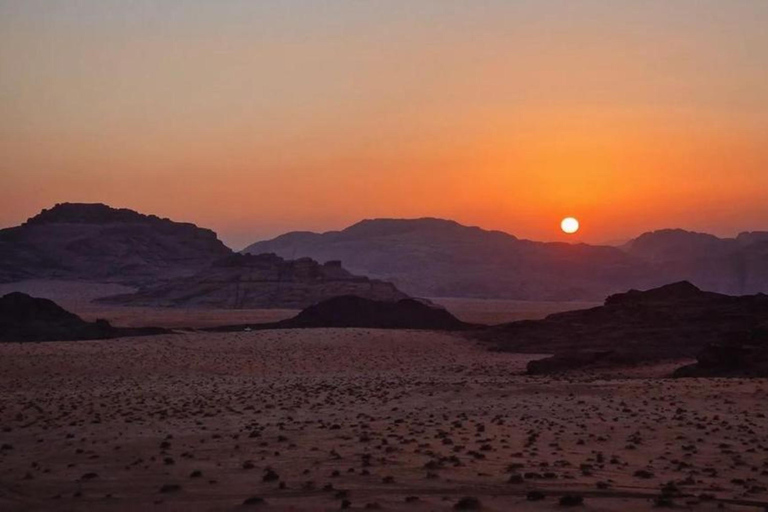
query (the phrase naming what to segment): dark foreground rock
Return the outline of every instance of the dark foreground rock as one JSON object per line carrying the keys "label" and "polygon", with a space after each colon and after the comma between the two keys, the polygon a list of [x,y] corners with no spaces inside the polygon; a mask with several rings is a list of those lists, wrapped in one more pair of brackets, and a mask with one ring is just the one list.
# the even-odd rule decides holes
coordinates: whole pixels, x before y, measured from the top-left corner
{"label": "dark foreground rock", "polygon": [[86,340],[159,334],[169,332],[159,328],[115,328],[106,321],[86,322],[78,316],[63,309],[51,300],[31,297],[23,293],[15,292],[0,297],[0,342],[53,341]]}
{"label": "dark foreground rock", "polygon": [[355,296],[341,296],[324,301],[307,308],[291,319],[281,322],[284,326],[297,327],[352,327],[408,329],[459,330],[466,328],[467,324],[459,320],[445,309],[414,299],[404,299],[394,302],[377,301]]}
{"label": "dark foreground rock", "polygon": [[306,308],[295,317],[275,323],[247,325],[227,326],[211,329],[215,331],[228,331],[248,329],[305,328],[362,328],[446,330],[451,331],[468,329],[474,327],[459,320],[446,310],[419,300],[409,298],[396,301],[381,301],[349,295],[332,298]]}
{"label": "dark foreground rock", "polygon": [[742,340],[735,339],[725,343],[710,344],[699,353],[695,364],[680,368],[674,372],[674,377],[768,377],[768,325],[754,330]]}
{"label": "dark foreground rock", "polygon": [[634,291],[610,296],[602,307],[554,314],[542,320],[515,322],[494,327],[475,333],[476,337],[492,343],[496,349],[511,352],[555,354],[553,359],[532,362],[528,369],[533,373],[549,373],[606,364],[630,364],[671,359],[696,357],[705,347],[725,344],[746,339],[753,330],[768,320],[768,296],[762,294],[737,297],[702,291],[688,282],[681,282],[646,291]]}
{"label": "dark foreground rock", "polygon": [[298,309],[338,296],[353,295],[380,301],[395,301],[408,297],[391,283],[352,274],[343,268],[340,262],[332,261],[322,264],[308,258],[286,260],[273,254],[250,255],[232,254],[191,276],[174,279],[154,285],[143,287],[138,292],[103,298],[101,302],[123,305],[159,307],[194,307],[239,309],[256,308],[275,308]]}

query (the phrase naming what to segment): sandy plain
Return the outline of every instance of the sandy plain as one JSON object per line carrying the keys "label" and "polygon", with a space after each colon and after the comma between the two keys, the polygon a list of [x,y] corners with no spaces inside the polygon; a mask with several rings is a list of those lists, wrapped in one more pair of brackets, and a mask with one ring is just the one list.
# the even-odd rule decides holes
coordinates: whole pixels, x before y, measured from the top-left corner
{"label": "sandy plain", "polygon": [[130,511],[137,510],[415,510],[472,510],[472,497],[487,511],[563,509],[559,499],[568,494],[584,497],[577,509],[596,511],[648,510],[666,504],[689,510],[763,510],[768,502],[768,420],[764,414],[768,388],[766,380],[664,379],[676,363],[618,371],[605,375],[580,374],[564,378],[529,377],[522,374],[527,361],[538,356],[498,353],[460,336],[435,332],[352,329],[310,329],[217,334],[186,331],[162,336],[101,341],[0,344],[0,510]]}

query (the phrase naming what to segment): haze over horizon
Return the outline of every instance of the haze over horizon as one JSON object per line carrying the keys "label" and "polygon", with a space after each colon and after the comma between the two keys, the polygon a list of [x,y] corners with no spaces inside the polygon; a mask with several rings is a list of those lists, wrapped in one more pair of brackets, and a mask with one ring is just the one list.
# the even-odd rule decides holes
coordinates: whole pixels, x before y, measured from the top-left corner
{"label": "haze over horizon", "polygon": [[[569,1],[273,2],[177,0],[47,2],[0,0],[0,175],[4,192],[0,207],[0,228],[15,225],[58,202],[100,202],[210,227],[233,249],[292,230],[331,231],[367,218],[443,217],[529,239],[605,243],[661,228],[682,228],[724,236],[768,228],[768,63],[763,54],[768,45],[768,2],[758,1]],[[569,214],[578,217],[583,227],[575,237],[561,234],[558,221]]]}

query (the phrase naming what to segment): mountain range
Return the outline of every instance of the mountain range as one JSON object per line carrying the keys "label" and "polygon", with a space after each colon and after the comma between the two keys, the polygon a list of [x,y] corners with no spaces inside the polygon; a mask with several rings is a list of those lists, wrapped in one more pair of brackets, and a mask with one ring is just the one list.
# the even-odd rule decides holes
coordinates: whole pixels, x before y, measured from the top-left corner
{"label": "mountain range", "polygon": [[521,239],[507,233],[466,226],[448,220],[425,218],[412,220],[388,219],[364,220],[343,230],[323,233],[291,232],[270,240],[255,243],[245,248],[244,253],[272,252],[285,257],[309,257],[319,260],[341,260],[350,271],[392,282],[405,292],[416,296],[500,298],[526,300],[594,300],[632,288],[646,289],[685,279],[706,290],[732,294],[745,294],[768,291],[768,232],[748,232],[731,239],[680,230],[663,230],[646,233],[618,247],[595,245],[539,242]]}
{"label": "mountain range", "polygon": [[[282,282],[279,303],[300,306],[337,294],[361,293],[368,288],[370,299],[399,298],[403,296],[493,298],[527,300],[597,300],[628,289],[647,289],[678,281],[688,281],[704,290],[736,295],[768,292],[768,232],[745,232],[732,239],[680,230],[663,230],[646,233],[620,246],[538,242],[441,219],[367,219],[340,231],[322,233],[294,232],[247,246],[243,254],[275,253],[279,259],[243,260],[219,240],[213,230],[101,204],[62,203],[43,211],[19,226],[0,230],[0,283],[30,279],[73,279],[126,284],[141,288],[136,295],[119,299],[131,303],[236,307],[261,307],[276,296],[274,282]],[[292,296],[291,284],[302,280],[315,286],[322,281],[326,291],[303,289]]]}

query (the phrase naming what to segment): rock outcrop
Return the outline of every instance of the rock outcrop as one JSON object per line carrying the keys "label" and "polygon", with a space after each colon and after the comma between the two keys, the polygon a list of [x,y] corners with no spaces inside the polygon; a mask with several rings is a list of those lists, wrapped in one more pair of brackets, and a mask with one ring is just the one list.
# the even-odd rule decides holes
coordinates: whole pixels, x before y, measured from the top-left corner
{"label": "rock outcrop", "polygon": [[591,309],[553,314],[542,320],[514,322],[493,327],[476,333],[477,337],[493,344],[496,349],[513,352],[555,354],[554,360],[533,363],[529,370],[540,373],[546,369],[557,371],[611,361],[623,364],[691,357],[695,357],[704,347],[739,340],[768,320],[768,296],[761,294],[749,296],[729,296],[700,290],[688,282],[681,282],[642,292],[635,290],[609,297],[603,306]]}
{"label": "rock outcrop", "polygon": [[104,339],[117,337],[149,335],[166,333],[166,330],[157,328],[115,328],[106,321],[86,322],[76,315],[63,309],[51,300],[32,297],[26,294],[15,292],[0,297],[0,342],[59,341]]}
{"label": "rock outcrop", "polygon": [[320,327],[352,327],[398,329],[463,330],[470,326],[459,320],[445,309],[416,299],[402,299],[396,302],[373,300],[356,296],[341,296],[332,298],[306,308],[295,317],[281,322],[281,326],[293,328]]}
{"label": "rock outcrop", "polygon": [[159,284],[141,288],[138,292],[104,298],[101,302],[137,306],[232,308],[238,309],[261,308],[275,308],[300,309],[330,298],[343,295],[354,295],[380,301],[394,301],[408,297],[390,283],[354,275],[345,270],[337,260],[321,264],[308,258],[285,260],[273,254],[250,255],[232,254],[191,276],[168,280]]}
{"label": "rock outcrop", "polygon": [[445,309],[422,300],[407,298],[394,301],[375,300],[353,295],[345,295],[331,298],[305,308],[295,317],[278,322],[270,323],[224,326],[208,329],[214,331],[228,331],[305,328],[366,328],[389,329],[418,329],[451,331],[466,330],[477,326],[460,321]]}
{"label": "rock outcrop", "polygon": [[714,343],[707,346],[698,354],[696,364],[691,365],[680,368],[673,374],[677,377],[768,377],[768,323],[749,333],[722,343]]}
{"label": "rock outcrop", "polygon": [[233,252],[217,239],[215,232],[187,223],[180,223],[150,215],[144,215],[128,209],[115,209],[102,204],[80,204],[64,203],[43,211],[20,226],[0,230],[0,282],[9,282],[28,278],[77,279],[128,284],[141,284],[167,278],[193,274],[213,262]]}

